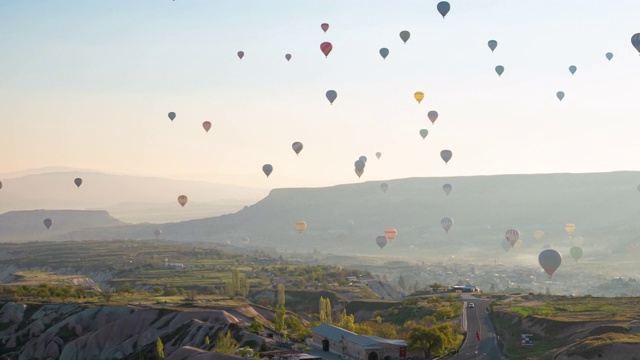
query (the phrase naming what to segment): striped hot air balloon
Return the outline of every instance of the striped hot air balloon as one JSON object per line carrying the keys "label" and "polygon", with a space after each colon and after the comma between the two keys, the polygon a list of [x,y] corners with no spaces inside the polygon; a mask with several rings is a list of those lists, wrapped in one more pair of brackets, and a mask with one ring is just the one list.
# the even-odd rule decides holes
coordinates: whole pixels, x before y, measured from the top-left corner
{"label": "striped hot air balloon", "polygon": [[385,235],[388,242],[392,242],[395,238],[396,237],[398,232],[397,231],[395,228],[387,228],[385,231]]}

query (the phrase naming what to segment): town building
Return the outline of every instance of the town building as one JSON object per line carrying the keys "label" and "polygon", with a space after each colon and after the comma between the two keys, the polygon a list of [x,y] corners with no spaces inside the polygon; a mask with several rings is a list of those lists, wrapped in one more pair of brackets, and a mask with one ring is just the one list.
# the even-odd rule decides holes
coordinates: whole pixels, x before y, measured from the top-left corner
{"label": "town building", "polygon": [[311,329],[312,331],[311,346],[340,356],[344,359],[353,360],[385,360],[404,359],[407,355],[407,344],[405,340],[388,339],[372,336],[360,335],[332,325],[326,324],[322,324]]}

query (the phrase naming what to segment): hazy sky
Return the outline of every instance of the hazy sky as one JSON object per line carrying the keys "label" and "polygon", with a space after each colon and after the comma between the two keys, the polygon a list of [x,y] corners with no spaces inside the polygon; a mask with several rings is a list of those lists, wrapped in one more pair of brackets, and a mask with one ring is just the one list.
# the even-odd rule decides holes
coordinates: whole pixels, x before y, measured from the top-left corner
{"label": "hazy sky", "polygon": [[[0,2],[0,133],[1,173],[47,166],[65,166],[120,173],[188,178],[261,187],[321,186],[352,182],[407,177],[518,173],[640,170],[640,110],[638,92],[640,57],[629,41],[640,29],[640,3],[636,0],[597,1],[593,0],[453,0],[446,20],[436,12],[437,1],[361,0],[288,1],[138,0],[104,1],[4,0]],[[353,164],[361,154],[369,158],[362,180],[356,177]],[[333,42],[334,51],[326,59],[318,47],[323,40]],[[438,155],[443,148],[453,150],[453,158],[446,166]],[[338,91],[338,99],[331,106],[324,96],[329,88]],[[304,150],[297,157],[290,146],[295,140],[304,143]],[[267,179],[260,168],[266,163],[274,164],[274,173]],[[433,126],[426,117],[429,110],[437,110],[441,115]],[[397,34],[404,29],[412,33],[405,46]],[[426,99],[419,105],[413,98],[414,91],[423,91]],[[214,124],[208,135],[200,126],[206,119]],[[391,50],[386,61],[377,52],[382,46]],[[493,54],[486,45],[490,38],[499,42]],[[493,68],[502,64],[506,70],[500,79]],[[417,134],[422,127],[430,131],[425,141]],[[331,25],[326,35],[319,26],[324,21]],[[561,90],[567,94],[561,103],[554,94]],[[573,77],[567,69],[571,64],[579,68]],[[173,123],[166,115],[171,111],[178,113]],[[242,61],[235,55],[240,49],[246,53]],[[611,62],[605,58],[606,51],[615,54]],[[285,53],[292,53],[292,61],[285,61]]]}

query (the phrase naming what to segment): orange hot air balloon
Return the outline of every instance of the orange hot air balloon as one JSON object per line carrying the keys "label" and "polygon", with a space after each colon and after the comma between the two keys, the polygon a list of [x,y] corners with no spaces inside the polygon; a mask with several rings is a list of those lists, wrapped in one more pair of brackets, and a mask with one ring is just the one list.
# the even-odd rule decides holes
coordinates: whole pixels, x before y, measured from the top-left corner
{"label": "orange hot air balloon", "polygon": [[185,195],[180,195],[178,198],[178,200],[179,204],[183,207],[185,206],[188,200],[188,197]]}
{"label": "orange hot air balloon", "polygon": [[306,229],[307,225],[305,221],[299,221],[295,223],[295,229],[300,233],[301,233]]}
{"label": "orange hot air balloon", "polygon": [[385,235],[387,239],[388,242],[393,242],[393,241],[397,235],[398,231],[394,228],[387,228],[385,231]]}

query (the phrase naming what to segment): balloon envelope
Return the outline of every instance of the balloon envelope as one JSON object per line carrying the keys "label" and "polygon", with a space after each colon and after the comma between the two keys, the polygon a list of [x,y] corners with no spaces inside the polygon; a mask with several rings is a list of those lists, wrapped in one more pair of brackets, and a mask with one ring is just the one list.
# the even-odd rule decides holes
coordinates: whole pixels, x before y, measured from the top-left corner
{"label": "balloon envelope", "polygon": [[43,222],[46,228],[48,229],[50,228],[52,224],[52,220],[49,218],[45,218]]}
{"label": "balloon envelope", "polygon": [[74,181],[75,185],[79,188],[82,184],[83,180],[80,178],[75,178]]}
{"label": "balloon envelope", "polygon": [[[376,152],[376,154],[375,154],[378,160],[379,158],[380,160],[381,154],[382,156],[381,152]],[[1,189],[1,185],[0,187]],[[639,186],[640,188],[640,185]]]}
{"label": "balloon envelope", "polygon": [[285,54],[285,58],[287,61],[291,61],[289,60],[293,57],[292,56],[291,54]]}
{"label": "balloon envelope", "polygon": [[399,35],[400,35],[401,40],[406,44],[410,37],[410,32],[405,30],[406,31],[401,31]]}
{"label": "balloon envelope", "polygon": [[428,130],[426,129],[422,129],[419,131],[421,138],[422,136],[423,140],[427,137],[428,133]]}
{"label": "balloon envelope", "polygon": [[244,56],[244,52],[242,51],[238,51],[237,55],[241,60]]}
{"label": "balloon envelope", "polygon": [[635,33],[631,38],[631,42],[632,44],[639,53],[640,51],[640,33]]}
{"label": "balloon envelope", "polygon": [[547,274],[551,277],[560,266],[562,261],[562,257],[560,253],[553,249],[545,249],[540,253],[538,258],[540,266],[542,267]]}
{"label": "balloon envelope", "polygon": [[577,72],[577,67],[575,65],[571,65],[569,68],[569,70],[572,75],[575,74],[576,70]]}
{"label": "balloon envelope", "polygon": [[610,61],[613,57],[613,53],[609,52],[607,53],[605,54],[607,55],[605,55],[608,60]]}
{"label": "balloon envelope", "polygon": [[492,52],[496,49],[498,44],[496,40],[490,40],[488,43],[488,47],[490,48]]}
{"label": "balloon envelope", "polygon": [[388,241],[386,237],[384,236],[377,236],[376,238],[376,242],[378,246],[382,249],[383,248],[387,245]]}
{"label": "balloon envelope", "polygon": [[503,74],[504,70],[504,66],[500,65],[496,66],[495,69],[496,73],[500,76]]}
{"label": "balloon envelope", "polygon": [[356,167],[355,172],[357,174],[358,178],[360,178],[364,171],[364,169],[357,169]]}
{"label": "balloon envelope", "polygon": [[534,237],[537,240],[541,240],[544,236],[544,232],[540,230],[536,231],[535,230]]}
{"label": "balloon envelope", "polygon": [[580,247],[575,246],[570,249],[570,254],[575,261],[577,261],[580,259],[583,254],[583,249]]}
{"label": "balloon envelope", "polygon": [[295,223],[295,229],[300,233],[301,233],[306,229],[307,225],[305,221],[299,221]]}
{"label": "balloon envelope", "polygon": [[442,218],[440,222],[442,226],[446,233],[448,233],[449,229],[453,226],[454,222],[453,221],[450,217],[444,217],[446,218]]}
{"label": "balloon envelope", "polygon": [[438,113],[437,111],[431,110],[433,111],[429,111],[427,115],[430,121],[431,121],[433,125],[437,119],[439,114]]}
{"label": "balloon envelope", "polygon": [[321,42],[320,48],[323,54],[327,57],[329,57],[328,56],[332,50],[333,47],[331,43],[329,42],[323,42],[322,44]]}
{"label": "balloon envelope", "polygon": [[419,104],[424,98],[424,93],[419,91],[414,93],[414,97]]}
{"label": "balloon envelope", "polygon": [[365,162],[361,159],[357,159],[359,160],[355,161],[354,165],[356,169],[363,170],[365,167]]}
{"label": "balloon envelope", "polygon": [[210,121],[204,121],[202,124],[203,129],[208,133],[211,128],[212,125]]}
{"label": "balloon envelope", "polygon": [[303,148],[303,144],[300,142],[295,142],[292,144],[292,148],[296,154],[299,154]]}
{"label": "balloon envelope", "polygon": [[388,191],[389,187],[388,183],[382,183],[380,186],[381,190],[385,193]]}
{"label": "balloon envelope", "polygon": [[379,52],[383,59],[387,59],[386,58],[389,54],[389,50],[386,48],[381,48],[379,51]]}
{"label": "balloon envelope", "polygon": [[442,150],[440,154],[440,155],[442,159],[445,163],[446,164],[449,162],[452,157],[452,152],[449,150]]}
{"label": "balloon envelope", "polygon": [[505,252],[509,251],[512,247],[511,243],[505,239],[501,241],[501,246],[505,251]]}
{"label": "balloon envelope", "polygon": [[337,92],[334,90],[330,90],[326,92],[326,97],[330,103],[331,105],[336,100],[337,96]]}
{"label": "balloon envelope", "polygon": [[2,183],[0,180],[0,189],[2,189]]}
{"label": "balloon envelope", "polygon": [[449,2],[445,1],[442,1],[437,4],[437,9],[440,14],[445,18],[445,17],[450,10],[450,6]]}
{"label": "balloon envelope", "polygon": [[385,231],[385,236],[388,242],[392,242],[395,238],[396,237],[398,232],[397,231],[395,228],[387,228]]}
{"label": "balloon envelope", "polygon": [[175,119],[176,115],[176,113],[174,112],[170,112],[169,111],[168,116],[172,122]]}
{"label": "balloon envelope", "polygon": [[365,156],[360,156],[359,159],[360,160],[364,162],[366,165],[367,159],[367,157]]}
{"label": "balloon envelope", "polygon": [[514,229],[510,229],[505,232],[505,238],[512,246],[517,242],[515,241],[519,240],[520,234],[518,230]]}
{"label": "balloon envelope", "polygon": [[559,100],[562,101],[565,96],[565,93],[562,91],[558,91],[556,95]]}
{"label": "balloon envelope", "polygon": [[565,230],[569,236],[570,235],[575,231],[575,225],[573,224],[566,224],[565,226]]}
{"label": "balloon envelope", "polygon": [[443,190],[447,196],[448,196],[452,189],[452,185],[447,183],[443,185]]}
{"label": "balloon envelope", "polygon": [[273,166],[270,164],[266,164],[264,165],[263,165],[262,169],[264,173],[268,178],[270,174],[271,174],[273,170]]}
{"label": "balloon envelope", "polygon": [[188,197],[185,195],[181,195],[178,197],[178,201],[181,206],[184,207],[188,201]]}
{"label": "balloon envelope", "polygon": [[329,24],[327,23],[322,23],[321,25],[321,29],[326,33],[329,28]]}

